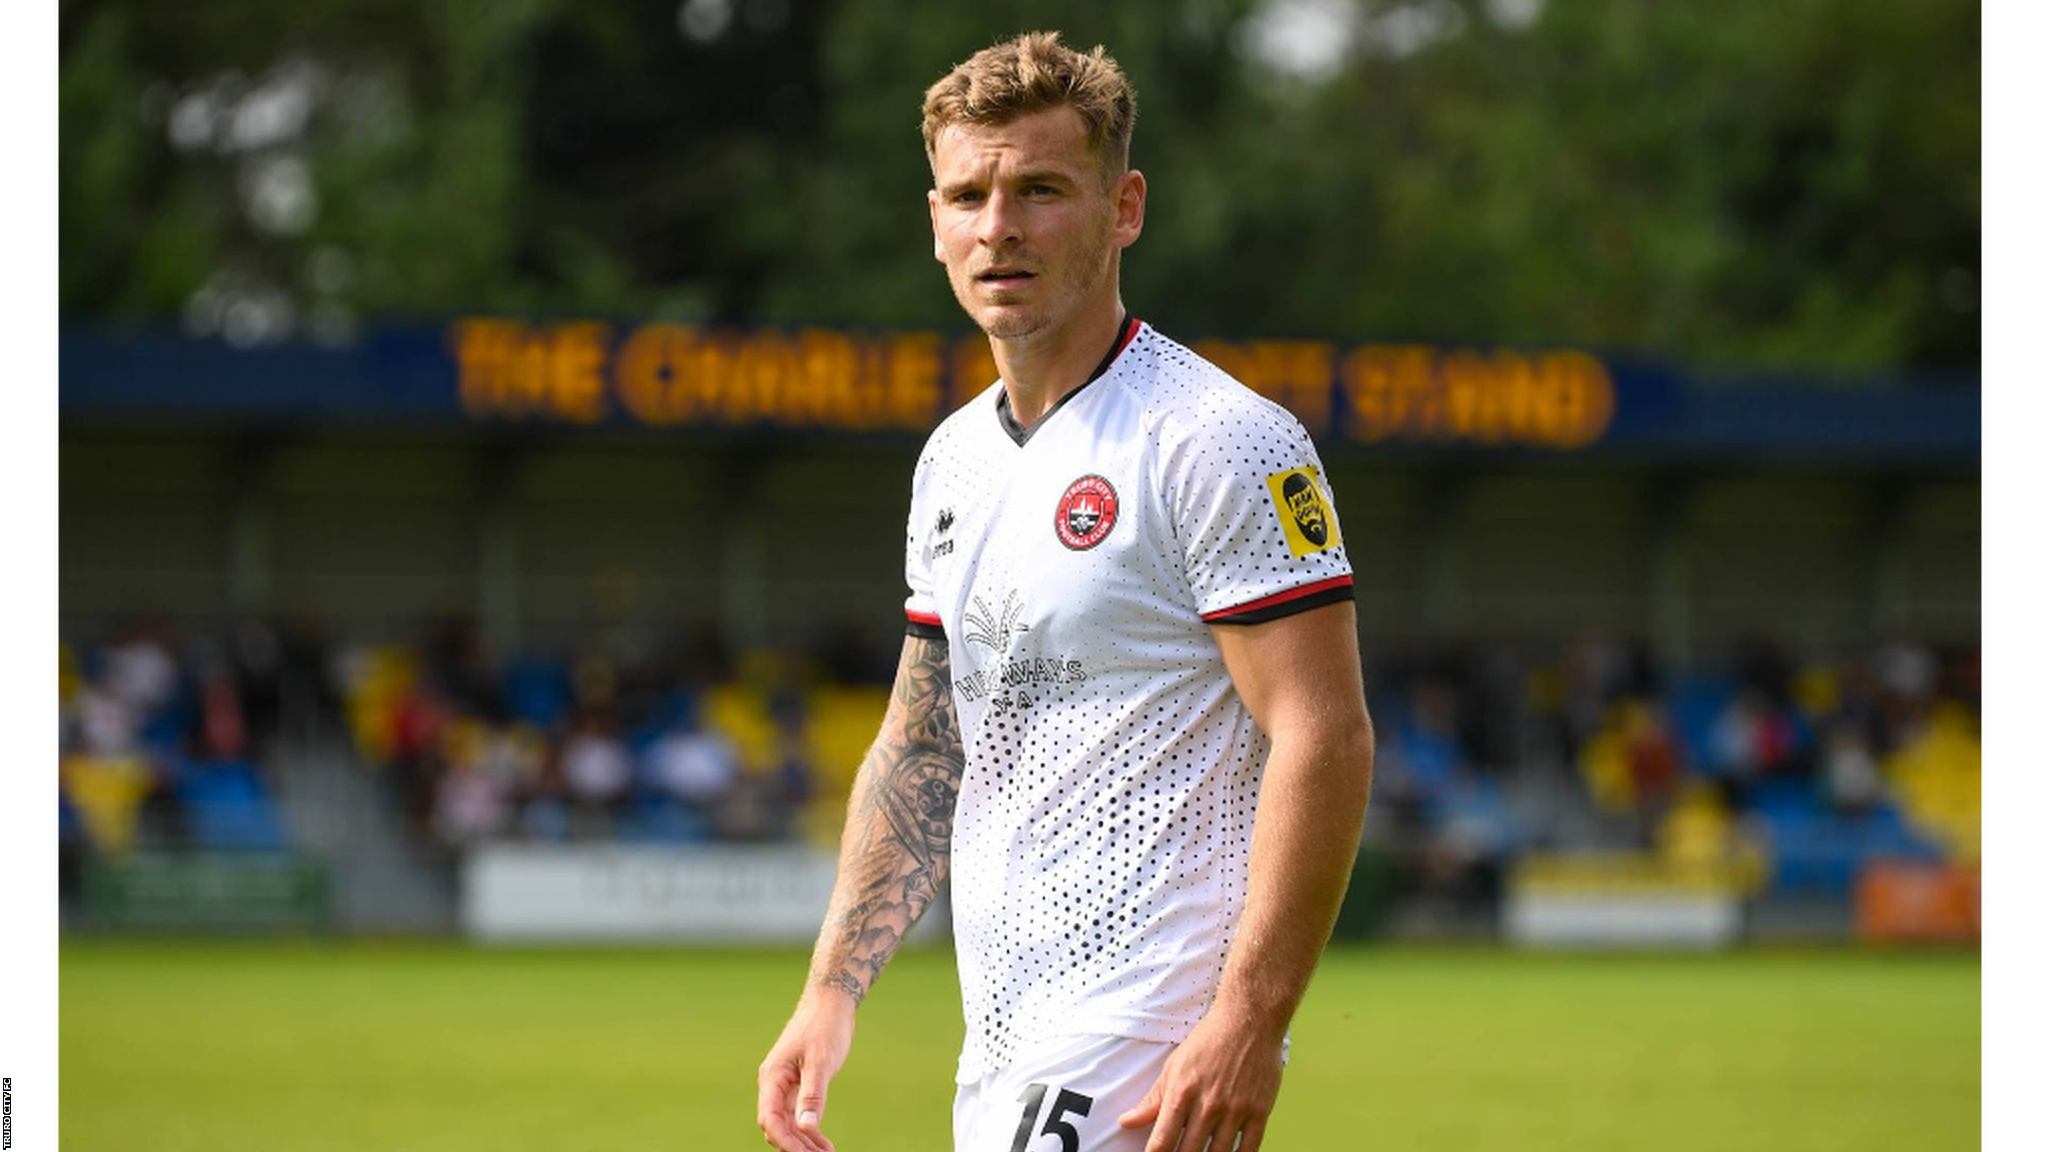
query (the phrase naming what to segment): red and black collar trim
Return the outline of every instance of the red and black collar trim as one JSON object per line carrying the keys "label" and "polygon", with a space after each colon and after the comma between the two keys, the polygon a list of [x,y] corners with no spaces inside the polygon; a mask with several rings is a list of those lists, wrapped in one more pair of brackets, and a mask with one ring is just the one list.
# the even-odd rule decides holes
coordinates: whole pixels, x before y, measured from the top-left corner
{"label": "red and black collar trim", "polygon": [[1061,397],[1029,428],[1022,426],[1011,413],[1006,387],[998,390],[996,405],[998,422],[1009,437],[1020,447],[1025,445],[1038,428],[1042,427],[1051,416],[1089,385],[1106,374],[1117,359],[1133,340],[1140,326],[1139,318],[1126,314],[1114,343],[1087,380]]}

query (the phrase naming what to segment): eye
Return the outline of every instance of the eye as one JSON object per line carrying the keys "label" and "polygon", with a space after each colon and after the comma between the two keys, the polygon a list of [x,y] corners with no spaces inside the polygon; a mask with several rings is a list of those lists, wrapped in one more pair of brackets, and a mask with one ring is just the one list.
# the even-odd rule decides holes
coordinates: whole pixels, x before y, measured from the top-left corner
{"label": "eye", "polygon": [[956,192],[951,197],[951,202],[958,204],[978,203],[983,197],[981,192],[969,190]]}
{"label": "eye", "polygon": [[1058,189],[1050,185],[1041,183],[1027,186],[1025,190],[1026,194],[1039,197],[1058,195]]}

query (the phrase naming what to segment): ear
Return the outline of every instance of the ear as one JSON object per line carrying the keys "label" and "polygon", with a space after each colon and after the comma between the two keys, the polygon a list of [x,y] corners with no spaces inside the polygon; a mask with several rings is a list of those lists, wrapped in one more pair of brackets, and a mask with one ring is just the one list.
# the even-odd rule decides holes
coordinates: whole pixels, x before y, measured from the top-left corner
{"label": "ear", "polygon": [[938,213],[939,209],[939,195],[935,188],[927,190],[927,198],[933,236],[933,250],[934,258],[943,264],[945,259],[943,246],[940,240],[939,233]]}
{"label": "ear", "polygon": [[1116,213],[1116,219],[1112,237],[1118,248],[1125,248],[1135,243],[1143,231],[1147,186],[1145,178],[1140,170],[1131,169],[1118,178],[1111,191]]}

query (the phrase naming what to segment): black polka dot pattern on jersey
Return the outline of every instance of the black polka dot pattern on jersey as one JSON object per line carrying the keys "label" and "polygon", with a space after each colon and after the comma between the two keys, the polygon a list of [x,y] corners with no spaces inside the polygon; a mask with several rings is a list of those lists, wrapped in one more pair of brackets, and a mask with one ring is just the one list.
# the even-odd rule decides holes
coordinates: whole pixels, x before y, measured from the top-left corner
{"label": "black polka dot pattern on jersey", "polygon": [[[1105,374],[1050,413],[1021,446],[999,425],[992,389],[949,418],[931,437],[915,473],[906,551],[907,614],[944,627],[968,763],[955,816],[952,895],[967,1036],[959,1070],[963,1082],[1007,1065],[1022,1045],[1063,1034],[1101,1033],[1171,1041],[1182,1039],[1212,999],[1245,896],[1251,840],[1267,744],[1230,682],[1206,620],[1265,620],[1350,595],[1350,566],[1312,442],[1297,420],[1180,345],[1143,326]],[[1099,475],[1118,492],[1117,520],[1098,545],[1077,552],[1054,531],[1053,508],[1076,479]],[[1327,548],[1291,546],[1271,478],[1312,469],[1331,530]]]}

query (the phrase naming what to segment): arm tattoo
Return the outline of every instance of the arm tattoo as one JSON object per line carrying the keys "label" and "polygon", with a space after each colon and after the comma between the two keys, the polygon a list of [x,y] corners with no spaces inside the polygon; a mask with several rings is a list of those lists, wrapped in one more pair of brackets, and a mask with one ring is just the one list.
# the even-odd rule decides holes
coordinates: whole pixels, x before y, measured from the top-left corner
{"label": "arm tattoo", "polygon": [[907,638],[887,718],[858,775],[850,807],[834,896],[813,964],[812,985],[844,991],[859,1004],[910,929],[932,901],[949,868],[952,828],[965,757],[951,693],[948,647],[943,641]]}

